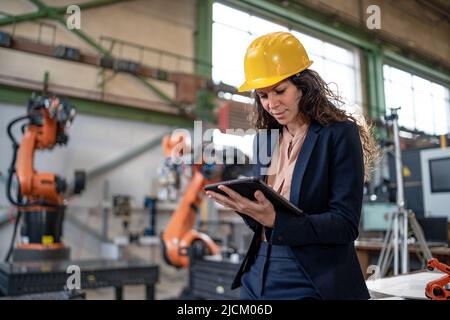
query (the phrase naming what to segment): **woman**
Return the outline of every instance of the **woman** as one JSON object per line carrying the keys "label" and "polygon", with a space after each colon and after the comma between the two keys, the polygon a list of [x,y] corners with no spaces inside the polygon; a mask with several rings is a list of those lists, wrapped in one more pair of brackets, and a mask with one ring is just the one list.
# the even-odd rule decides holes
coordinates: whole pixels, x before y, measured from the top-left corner
{"label": "woman", "polygon": [[[377,153],[376,145],[367,127],[339,108],[342,103],[315,71],[308,69],[312,63],[300,41],[288,32],[275,32],[256,38],[248,47],[244,62],[246,79],[239,91],[255,90],[256,110],[255,124],[258,129],[277,129],[280,133],[278,141],[272,146],[270,136],[259,133],[255,138],[254,149],[257,162],[253,172],[304,212],[305,216],[298,216],[274,207],[260,191],[255,193],[256,202],[245,198],[225,186],[220,187],[229,197],[207,191],[208,196],[225,206],[238,212],[247,224],[255,233],[246,256],[233,283],[232,288],[241,286],[241,299],[368,299],[369,295],[360,267],[353,242],[357,237],[362,203],[364,178],[370,178],[370,166]],[[270,164],[264,165],[261,160],[261,150],[268,147],[271,157]]]}

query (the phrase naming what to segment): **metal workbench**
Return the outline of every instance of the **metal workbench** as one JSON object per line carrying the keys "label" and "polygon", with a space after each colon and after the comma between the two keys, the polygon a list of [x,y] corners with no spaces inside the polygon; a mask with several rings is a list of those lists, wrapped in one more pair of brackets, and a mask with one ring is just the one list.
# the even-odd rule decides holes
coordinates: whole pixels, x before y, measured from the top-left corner
{"label": "metal workbench", "polygon": [[100,260],[85,260],[75,261],[65,260],[63,261],[42,261],[6,263],[0,263],[0,294],[6,296],[14,296],[37,293],[61,291],[65,289],[68,279],[73,273],[67,273],[67,268],[71,265],[77,265],[80,269],[81,290],[94,288],[107,287],[115,287],[115,298],[119,300],[123,298],[123,286],[128,285],[146,285],[146,299],[154,299],[155,295],[155,284],[159,278],[159,266],[141,261],[134,260],[128,261]]}

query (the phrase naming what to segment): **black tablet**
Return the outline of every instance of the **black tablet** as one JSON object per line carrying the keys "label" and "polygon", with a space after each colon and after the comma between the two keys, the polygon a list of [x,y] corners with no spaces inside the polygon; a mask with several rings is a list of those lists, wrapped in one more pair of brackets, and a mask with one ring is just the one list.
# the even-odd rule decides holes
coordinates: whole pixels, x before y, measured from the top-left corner
{"label": "black tablet", "polygon": [[248,178],[244,178],[232,180],[224,181],[218,183],[206,185],[204,189],[206,191],[211,191],[216,192],[223,195],[228,196],[228,195],[217,187],[220,185],[224,185],[235,191],[241,195],[253,201],[255,200],[254,193],[259,189],[265,196],[271,202],[275,208],[281,208],[287,211],[300,216],[304,215],[303,211],[294,205],[278,193],[265,183],[259,179],[255,177],[250,177]]}

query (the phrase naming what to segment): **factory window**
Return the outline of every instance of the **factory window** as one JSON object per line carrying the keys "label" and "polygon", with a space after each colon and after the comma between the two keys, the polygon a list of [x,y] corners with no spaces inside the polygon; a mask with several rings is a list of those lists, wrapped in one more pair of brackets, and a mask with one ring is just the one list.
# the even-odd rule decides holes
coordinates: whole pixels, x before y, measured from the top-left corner
{"label": "factory window", "polygon": [[360,82],[361,84],[359,56],[354,50],[338,46],[304,34],[291,30],[294,35],[301,40],[309,55],[310,59],[314,61],[311,69],[317,71],[330,86],[332,90],[340,94],[351,103],[362,105]]}
{"label": "factory window", "polygon": [[399,125],[409,129],[416,130],[435,135],[446,134],[450,132],[450,103],[449,90],[445,87],[404,71],[398,69],[388,65],[384,65],[384,77],[386,104],[386,108],[397,107],[401,107],[399,113]]}
{"label": "factory window", "polygon": [[244,78],[243,61],[246,49],[252,40],[261,35],[276,31],[290,31],[302,42],[310,57],[314,62],[311,68],[319,73],[327,83],[331,83],[331,90],[337,91],[351,103],[362,105],[361,100],[359,57],[354,50],[338,46],[304,34],[286,27],[226,6],[219,3],[213,3],[213,41],[212,56],[213,64],[212,77],[215,82],[222,82],[237,87],[242,83]]}

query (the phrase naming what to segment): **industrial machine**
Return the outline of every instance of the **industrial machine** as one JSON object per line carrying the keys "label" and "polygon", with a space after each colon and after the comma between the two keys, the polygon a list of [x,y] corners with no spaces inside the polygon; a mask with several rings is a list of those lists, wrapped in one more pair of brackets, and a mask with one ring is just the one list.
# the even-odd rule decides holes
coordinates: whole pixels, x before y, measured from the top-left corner
{"label": "industrial machine", "polygon": [[[75,178],[73,183],[67,184],[64,178],[48,172],[38,172],[33,168],[35,150],[53,149],[54,145],[65,145],[68,141],[67,129],[73,121],[75,114],[75,110],[67,101],[51,95],[45,96],[33,96],[29,101],[26,115],[13,120],[8,124],[7,131],[12,143],[13,151],[12,159],[9,169],[6,190],[7,198],[18,212],[10,248],[5,259],[7,263],[12,256],[13,261],[59,259],[67,259],[70,252],[69,248],[65,247],[62,240],[62,232],[66,201],[63,195],[79,194],[84,189],[85,175],[82,171],[75,172]],[[13,126],[24,121],[21,127],[23,135],[19,144],[13,134]],[[18,227],[22,219],[20,243],[14,248],[14,244]],[[15,198],[12,193],[14,175],[17,179],[18,185]]]}
{"label": "industrial machine", "polygon": [[450,300],[450,266],[440,262],[436,259],[429,259],[427,265],[428,270],[432,271],[435,269],[437,269],[447,274],[446,275],[436,280],[432,281],[427,284],[425,293],[427,297],[433,300]]}
{"label": "industrial machine", "polygon": [[[398,108],[390,108],[391,113],[385,117],[387,133],[394,142],[386,141],[382,142],[383,161],[379,163],[373,184],[367,187],[363,212],[361,230],[372,236],[384,235],[382,250],[377,262],[383,277],[389,272],[392,264],[392,271],[394,275],[409,273],[410,267],[417,268],[417,261],[421,269],[425,267],[428,260],[433,258],[429,246],[439,246],[446,247],[448,242],[447,211],[449,195],[450,148],[436,149],[422,149],[402,150],[402,144],[400,130],[398,123]],[[412,260],[415,265],[410,266],[410,257],[408,251],[411,246],[418,246],[417,252],[418,260]]]}
{"label": "industrial machine", "polygon": [[122,225],[124,232],[128,231],[130,220],[132,208],[131,207],[131,201],[130,196],[126,195],[117,195],[113,196],[113,203],[112,207],[114,215],[120,217],[122,221]]}
{"label": "industrial machine", "polygon": [[[236,178],[242,175],[250,175],[251,167],[248,160],[243,164],[236,160],[244,155],[236,148],[229,149],[225,148],[219,157],[225,157],[231,153],[235,155],[233,163],[219,162],[225,164],[209,164],[204,161],[193,161],[191,168],[190,181],[187,185],[183,195],[166,228],[162,233],[162,253],[166,262],[172,266],[189,268],[189,287],[183,291],[182,298],[187,299],[193,298],[197,299],[224,298],[237,299],[236,291],[232,292],[229,287],[232,279],[238,268],[239,257],[235,254],[231,259],[229,248],[222,247],[208,235],[195,229],[200,205],[204,193],[203,189],[206,184]],[[165,158],[165,165],[169,167],[171,172],[181,172],[177,166],[184,166],[181,157],[190,157],[185,134],[171,137],[166,136],[162,142]],[[178,182],[178,178],[172,180]]]}
{"label": "industrial machine", "polygon": [[446,217],[450,220],[450,212],[448,209],[448,202],[450,198],[450,147],[445,148],[421,150],[420,155],[420,163],[423,176],[422,180],[423,200],[425,217]]}
{"label": "industrial machine", "polygon": [[[162,233],[163,255],[166,262],[171,265],[178,267],[188,267],[189,263],[189,255],[188,250],[195,248],[202,253],[212,255],[220,253],[220,248],[209,236],[194,229],[198,214],[199,207],[202,200],[203,193],[203,187],[207,184],[218,181],[236,178],[240,175],[249,174],[251,169],[250,164],[239,164],[235,162],[232,164],[209,164],[204,161],[195,161],[191,166],[191,177],[184,193],[166,228]],[[183,165],[181,158],[189,149],[186,145],[186,135],[178,135],[173,137],[166,136],[163,140],[162,143],[166,159],[165,164],[171,166],[173,171],[178,171],[172,166],[179,166]],[[239,157],[236,149],[235,158]]]}
{"label": "industrial machine", "polygon": [[[194,229],[198,211],[202,198],[203,187],[210,182],[220,178],[212,166],[202,164],[193,164],[192,169],[191,181],[170,220],[168,225],[162,234],[162,243],[163,257],[167,263],[176,267],[188,267],[189,261],[188,249],[190,248],[194,241],[199,241],[203,244],[208,254],[216,254],[220,253],[220,249],[209,236]],[[177,172],[177,167],[183,163],[180,160],[188,149],[186,139],[186,135],[181,134],[173,137],[165,136],[162,142],[164,155],[166,158],[165,165],[169,168],[171,172]]]}

